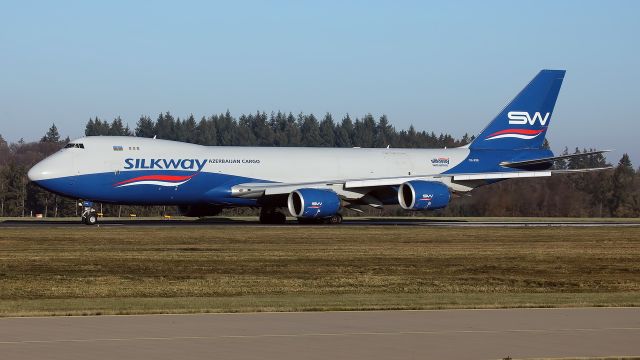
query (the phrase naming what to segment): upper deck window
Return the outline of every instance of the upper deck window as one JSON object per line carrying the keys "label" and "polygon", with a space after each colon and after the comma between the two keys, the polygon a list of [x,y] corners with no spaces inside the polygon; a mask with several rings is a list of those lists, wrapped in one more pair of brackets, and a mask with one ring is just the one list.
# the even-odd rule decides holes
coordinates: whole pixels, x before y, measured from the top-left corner
{"label": "upper deck window", "polygon": [[81,143],[69,143],[63,148],[79,148],[84,149],[84,145]]}

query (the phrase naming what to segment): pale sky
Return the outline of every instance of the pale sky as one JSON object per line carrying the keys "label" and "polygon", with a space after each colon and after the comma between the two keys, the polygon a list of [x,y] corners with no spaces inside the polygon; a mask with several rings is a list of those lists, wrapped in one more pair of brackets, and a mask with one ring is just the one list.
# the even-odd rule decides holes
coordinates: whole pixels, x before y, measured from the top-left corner
{"label": "pale sky", "polygon": [[555,151],[573,147],[616,148],[609,160],[616,163],[622,152],[629,152],[636,167],[640,164],[639,125],[634,111],[639,99],[640,29],[640,2],[632,1],[287,1],[166,1],[55,1],[17,1],[0,3],[0,134],[9,141],[39,139],[54,122],[63,136],[80,137],[90,116],[110,120],[119,115],[133,128],[140,114],[153,117],[166,110],[181,118],[193,113],[197,118],[229,110],[236,116],[258,110],[313,113],[320,117],[329,111],[337,120],[347,113],[356,118],[370,112],[377,117],[385,113],[396,129],[415,128],[461,136],[466,132],[476,134],[541,68],[567,69],[548,137]]}

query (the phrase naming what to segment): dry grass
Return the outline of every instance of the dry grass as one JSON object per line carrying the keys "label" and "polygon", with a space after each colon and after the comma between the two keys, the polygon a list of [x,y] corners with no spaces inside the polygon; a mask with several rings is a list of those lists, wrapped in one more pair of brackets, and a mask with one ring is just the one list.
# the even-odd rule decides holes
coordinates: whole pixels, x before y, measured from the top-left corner
{"label": "dry grass", "polygon": [[0,228],[0,315],[22,314],[109,313],[355,309],[531,306],[640,306],[640,228],[445,228],[376,226],[304,227],[212,226],[149,227],[41,228]]}

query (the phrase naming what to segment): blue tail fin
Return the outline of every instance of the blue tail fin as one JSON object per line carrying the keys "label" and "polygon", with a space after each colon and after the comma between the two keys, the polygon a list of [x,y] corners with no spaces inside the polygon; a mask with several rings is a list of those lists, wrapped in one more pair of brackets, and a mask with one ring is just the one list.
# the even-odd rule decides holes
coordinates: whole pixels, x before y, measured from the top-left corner
{"label": "blue tail fin", "polygon": [[494,149],[499,150],[522,149],[538,149],[542,147],[561,85],[565,74],[565,70],[542,70],[492,121],[469,146],[470,149]]}

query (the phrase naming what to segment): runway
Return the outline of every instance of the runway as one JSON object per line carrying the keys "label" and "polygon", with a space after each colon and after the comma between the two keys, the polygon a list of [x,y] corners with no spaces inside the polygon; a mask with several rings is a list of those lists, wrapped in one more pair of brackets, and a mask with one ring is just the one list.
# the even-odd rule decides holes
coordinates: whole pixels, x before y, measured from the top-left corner
{"label": "runway", "polygon": [[[494,220],[489,221],[477,220],[454,220],[450,219],[444,220],[406,217],[408,218],[347,218],[340,226],[415,226],[438,227],[600,227],[604,226],[621,227],[640,227],[640,221],[576,220],[513,220],[504,221]],[[177,220],[123,219],[112,218],[99,220],[98,226],[145,226],[150,227],[173,226],[199,226],[228,225],[280,227],[295,226],[301,226],[292,218],[282,225],[264,225],[255,220],[249,220],[245,218],[226,218],[222,217],[199,220],[189,220],[181,219]],[[5,227],[87,227],[79,220],[72,219],[58,220],[21,220],[9,219],[11,220],[0,220],[0,228]],[[302,225],[305,226],[328,226],[320,224],[321,225]]]}
{"label": "runway", "polygon": [[457,359],[488,359],[544,357],[618,356],[640,355],[640,308],[579,308],[575,309],[519,309],[349,312],[212,314],[74,317],[0,318],[0,353],[3,359],[103,359],[126,358],[179,359]]}

